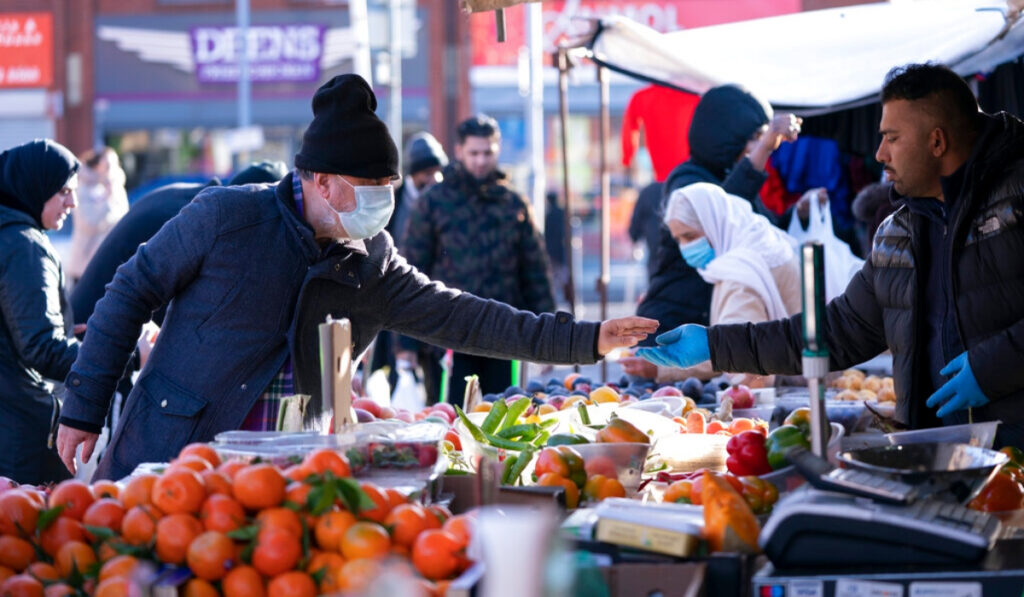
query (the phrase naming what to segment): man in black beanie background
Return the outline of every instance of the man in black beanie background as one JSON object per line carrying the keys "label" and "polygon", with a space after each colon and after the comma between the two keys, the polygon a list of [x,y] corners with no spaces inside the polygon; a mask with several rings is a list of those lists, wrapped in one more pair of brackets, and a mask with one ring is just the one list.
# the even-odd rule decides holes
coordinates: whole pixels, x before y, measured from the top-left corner
{"label": "man in black beanie background", "polygon": [[328,317],[350,319],[354,354],[361,354],[380,329],[390,329],[426,341],[481,355],[556,363],[592,363],[616,347],[633,345],[657,327],[657,322],[633,316],[600,323],[576,322],[567,314],[536,315],[442,286],[417,272],[395,251],[390,235],[383,231],[395,204],[391,182],[398,174],[398,151],[383,122],[374,114],[378,103],[369,85],[357,75],[338,75],[320,87],[312,99],[314,118],[306,132],[293,169],[278,185],[212,186],[203,190],[120,268],[93,312],[77,358],[65,381],[66,395],[56,444],[62,461],[73,470],[75,450],[81,444],[83,463],[90,459],[117,383],[152,312],[167,305],[162,328],[96,470],[95,478],[121,479],[143,462],[169,462],[187,443],[211,441],[219,432],[238,429],[275,430],[281,398],[294,394],[310,395],[304,427],[325,430],[333,413],[321,394],[318,326]]}

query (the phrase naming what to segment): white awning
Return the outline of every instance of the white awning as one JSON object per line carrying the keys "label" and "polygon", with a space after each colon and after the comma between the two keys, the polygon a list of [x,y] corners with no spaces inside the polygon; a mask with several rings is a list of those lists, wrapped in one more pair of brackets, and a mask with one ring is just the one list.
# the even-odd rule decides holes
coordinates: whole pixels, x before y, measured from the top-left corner
{"label": "white awning", "polygon": [[1024,18],[1008,27],[1006,3],[1000,0],[929,0],[863,5],[814,11],[692,29],[663,34],[623,17],[605,17],[589,45],[595,59],[608,67],[636,77],[698,93],[722,83],[740,83],[775,105],[813,114],[874,100],[888,71],[897,65],[931,61],[946,64],[964,76],[989,70],[1024,54]]}

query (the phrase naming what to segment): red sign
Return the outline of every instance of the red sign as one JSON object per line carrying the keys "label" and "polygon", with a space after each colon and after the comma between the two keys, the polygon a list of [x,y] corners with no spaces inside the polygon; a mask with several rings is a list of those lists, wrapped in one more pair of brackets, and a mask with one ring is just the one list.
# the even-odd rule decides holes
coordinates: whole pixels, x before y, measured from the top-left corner
{"label": "red sign", "polygon": [[53,28],[51,13],[0,13],[0,87],[49,87],[53,81]]}
{"label": "red sign", "polygon": [[[733,22],[797,12],[801,10],[801,0],[555,0],[543,2],[544,54],[549,55],[554,52],[559,41],[566,38],[575,38],[587,31],[588,24],[575,17],[602,17],[612,15],[622,15],[662,32]],[[497,43],[494,12],[473,14],[470,18],[470,30],[474,66],[511,66],[516,65],[519,47],[525,44],[523,5],[505,9],[507,42]]]}

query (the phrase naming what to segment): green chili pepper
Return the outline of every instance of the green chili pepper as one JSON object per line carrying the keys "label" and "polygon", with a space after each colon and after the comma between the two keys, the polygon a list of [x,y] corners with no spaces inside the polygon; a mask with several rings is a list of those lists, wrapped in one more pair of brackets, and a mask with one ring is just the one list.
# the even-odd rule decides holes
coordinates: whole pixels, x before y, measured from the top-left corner
{"label": "green chili pepper", "polygon": [[548,440],[550,436],[550,431],[544,430],[532,441],[533,445],[538,446],[543,446]]}
{"label": "green chili pepper", "polygon": [[545,419],[540,422],[540,428],[547,429],[554,426],[558,423],[558,419],[554,418],[548,418],[550,419]]}
{"label": "green chili pepper", "polygon": [[506,484],[512,485],[518,483],[520,477],[533,458],[535,451],[532,447],[523,451],[518,457],[509,474]]}
{"label": "green chili pepper", "polygon": [[492,405],[486,417],[480,426],[481,431],[488,433],[493,433],[498,426],[502,421],[509,407],[504,400],[496,400]]}
{"label": "green chili pepper", "polygon": [[486,439],[492,446],[508,450],[521,451],[531,446],[531,444],[523,442],[515,441],[489,434],[485,434]]}
{"label": "green chili pepper", "polygon": [[519,417],[522,415],[532,402],[530,398],[524,397],[515,401],[513,404],[509,405],[508,410],[501,425],[498,429],[500,431],[515,424]]}
{"label": "green chili pepper", "polygon": [[530,437],[535,437],[540,428],[538,424],[518,424],[501,430],[496,435],[501,438],[510,439],[523,436],[532,431],[535,433]]}
{"label": "green chili pepper", "polygon": [[581,422],[585,425],[590,425],[591,421],[585,404],[581,402],[577,404],[577,409],[581,419]]}
{"label": "green chili pepper", "polygon": [[478,442],[483,443],[487,441],[487,438],[485,434],[476,424],[471,421],[463,410],[459,406],[455,405],[454,407],[460,420],[463,422],[473,439]]}
{"label": "green chili pepper", "polygon": [[501,478],[501,485],[508,485],[511,483],[510,476],[517,462],[518,457],[514,455],[510,455],[503,461],[503,472]]}

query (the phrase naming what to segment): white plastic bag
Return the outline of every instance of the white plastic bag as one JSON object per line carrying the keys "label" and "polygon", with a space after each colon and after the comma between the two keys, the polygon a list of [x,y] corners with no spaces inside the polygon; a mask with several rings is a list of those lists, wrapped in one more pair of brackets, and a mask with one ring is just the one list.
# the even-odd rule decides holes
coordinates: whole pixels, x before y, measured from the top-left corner
{"label": "white plastic bag", "polygon": [[391,397],[391,403],[394,409],[404,409],[414,413],[421,411],[425,407],[426,401],[425,390],[418,384],[412,371],[411,364],[403,360],[399,360],[396,364],[398,378],[395,389]]}
{"label": "white plastic bag", "polygon": [[824,206],[819,206],[818,194],[814,194],[809,201],[810,206],[808,228],[804,230],[796,213],[794,213],[787,232],[795,242],[794,248],[799,252],[801,246],[804,242],[811,241],[822,243],[824,249],[825,279],[825,300],[830,301],[843,293],[852,277],[862,268],[864,261],[853,254],[848,244],[836,237],[834,232],[829,202],[825,202]]}

